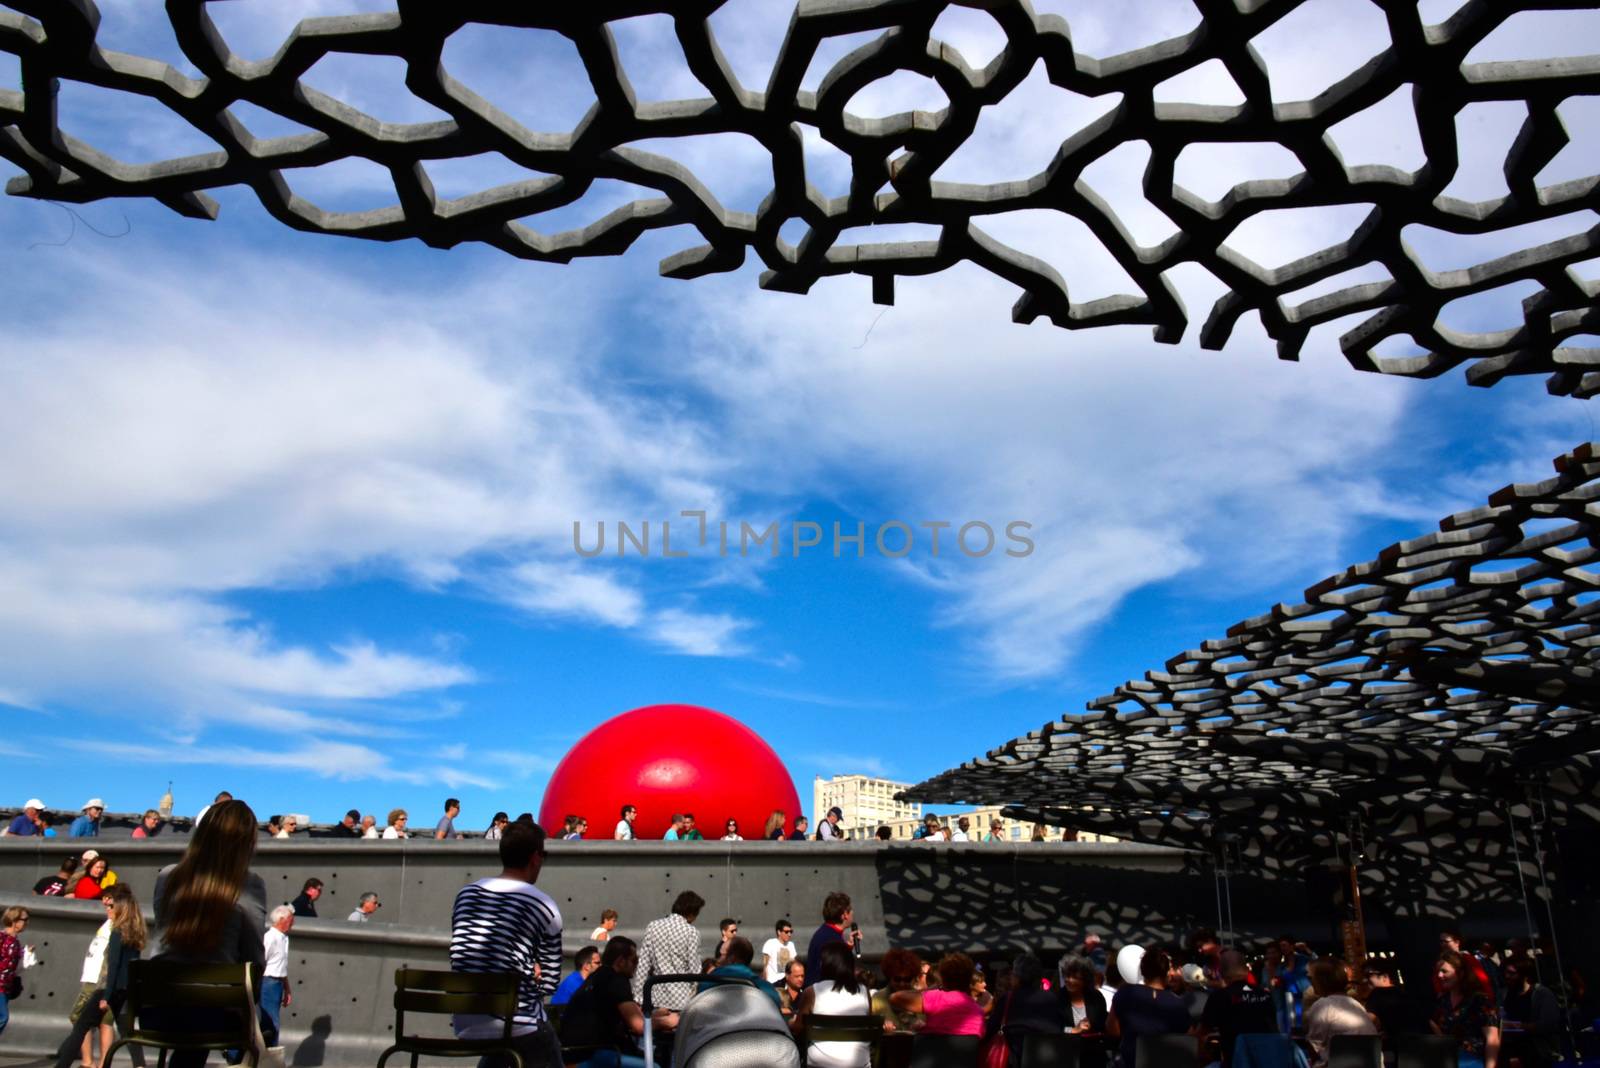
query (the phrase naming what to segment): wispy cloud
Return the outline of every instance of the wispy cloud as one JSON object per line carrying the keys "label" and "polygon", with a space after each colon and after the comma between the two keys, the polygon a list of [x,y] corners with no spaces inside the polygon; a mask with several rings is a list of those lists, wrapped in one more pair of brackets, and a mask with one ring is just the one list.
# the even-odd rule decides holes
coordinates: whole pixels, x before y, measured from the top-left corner
{"label": "wispy cloud", "polygon": [[745,655],[750,649],[739,637],[750,628],[751,622],[727,613],[708,613],[676,608],[666,608],[654,614],[646,629],[649,639],[670,651],[693,656],[729,657]]}
{"label": "wispy cloud", "polygon": [[905,708],[900,702],[843,697],[822,693],[765,686],[737,681],[730,681],[725,684],[728,688],[755,696],[781,701],[813,705],[827,708],[873,710],[893,710]]}
{"label": "wispy cloud", "polygon": [[420,785],[473,786],[488,789],[497,785],[494,779],[456,767],[441,765],[405,768],[396,767],[388,755],[368,746],[342,742],[298,742],[282,749],[232,745],[189,744],[166,746],[66,739],[58,743],[63,748],[141,764],[175,765],[246,766],[294,771],[340,781],[387,781]]}
{"label": "wispy cloud", "polygon": [[537,775],[546,774],[554,770],[557,760],[549,754],[524,751],[494,749],[474,751],[472,763],[504,770],[505,776],[517,782],[527,781]]}
{"label": "wispy cloud", "polygon": [[877,756],[845,750],[841,751],[816,751],[800,754],[799,759],[805,763],[826,771],[827,775],[844,775],[861,774],[883,778],[893,778],[896,766]]}

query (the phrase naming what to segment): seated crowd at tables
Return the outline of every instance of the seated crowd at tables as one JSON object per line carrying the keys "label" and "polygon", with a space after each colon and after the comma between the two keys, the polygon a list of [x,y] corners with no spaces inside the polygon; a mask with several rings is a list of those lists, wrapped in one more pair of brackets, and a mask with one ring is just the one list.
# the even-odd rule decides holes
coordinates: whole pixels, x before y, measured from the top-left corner
{"label": "seated crowd at tables", "polygon": [[[1135,1068],[1137,1040],[1146,1035],[1189,1035],[1197,1065],[1232,1067],[1235,1041],[1243,1035],[1289,1035],[1313,1068],[1326,1065],[1332,1040],[1339,1035],[1372,1035],[1389,1050],[1401,1034],[1448,1035],[1457,1041],[1461,1068],[1549,1068],[1560,1056],[1561,1018],[1556,996],[1539,982],[1534,959],[1515,943],[1498,960],[1462,951],[1457,933],[1445,931],[1429,983],[1420,990],[1395,985],[1395,975],[1378,961],[1356,975],[1339,959],[1285,938],[1267,944],[1257,959],[1221,946],[1211,930],[1196,931],[1182,948],[1125,946],[1110,957],[1094,935],[1050,968],[1031,951],[986,970],[965,953],[946,953],[931,962],[902,947],[885,951],[875,972],[861,967],[849,897],[836,891],[823,902],[822,922],[802,952],[786,919],[757,953],[732,919],[724,919],[716,955],[694,964],[694,923],[704,902],[688,891],[675,902],[673,915],[647,925],[643,946],[616,936],[576,954],[576,970],[551,999],[568,1065],[641,1067],[642,985],[647,975],[699,970],[713,977],[748,978],[766,992],[776,991],[780,1012],[813,1068],[862,1068],[906,1063],[911,1035],[964,1035],[1008,1046],[1012,1068],[1021,1064],[1026,1035],[1076,1035],[1081,1068]],[[808,1015],[881,1017],[884,1037],[875,1055],[867,1042],[806,1040]],[[659,1050],[669,1044],[690,991],[665,984],[655,989],[652,1017]],[[609,1047],[598,1058],[588,1054],[595,1046]]]}

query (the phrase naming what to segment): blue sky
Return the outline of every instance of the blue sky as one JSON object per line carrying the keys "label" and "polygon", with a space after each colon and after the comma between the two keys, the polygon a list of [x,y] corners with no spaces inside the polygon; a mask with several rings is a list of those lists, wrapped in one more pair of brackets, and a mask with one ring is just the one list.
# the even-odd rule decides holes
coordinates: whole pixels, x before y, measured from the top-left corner
{"label": "blue sky", "polygon": [[[77,210],[93,232],[53,204],[0,198],[0,284],[11,299],[0,348],[0,705],[9,748],[6,804],[36,794],[64,809],[100,794],[115,811],[152,805],[171,778],[180,811],[193,811],[224,785],[265,811],[435,810],[444,794],[461,796],[470,828],[498,809],[536,811],[549,770],[586,729],[627,708],[668,700],[705,704],[745,720],[776,747],[808,801],[812,775],[867,771],[917,781],[1040,725],[1338,569],[1512,482],[1545,477],[1550,458],[1595,434],[1591,403],[1546,396],[1539,378],[1471,390],[1457,373],[1424,383],[1354,373],[1336,350],[1342,323],[1315,332],[1300,364],[1280,363],[1257,325],[1243,323],[1225,353],[1201,352],[1193,339],[1213,291],[1195,279],[1185,344],[1152,345],[1147,328],[1075,332],[1009,323],[1012,288],[971,268],[900,282],[893,309],[872,306],[864,279],[825,281],[806,297],[761,292],[754,267],[689,283],[659,279],[655,262],[684,245],[681,233],[647,235],[623,258],[559,266],[521,263],[487,249],[371,244],[286,231],[241,190],[223,191],[217,223],[182,220],[153,203],[101,203]],[[905,556],[586,560],[571,552],[571,524],[676,520],[685,508],[748,523],[1031,522],[1030,557]],[[445,53],[455,75],[550,122],[573,122],[586,101],[537,79],[567,61],[547,42],[478,32]],[[1313,93],[1376,50],[1367,0],[1328,0],[1266,54],[1287,98]],[[1032,81],[956,177],[988,181],[1036,170],[1071,117]],[[203,149],[191,133],[83,92],[63,102],[68,128],[113,154],[136,161]],[[1130,20],[1077,1],[1036,5],[1069,16],[1080,49],[1107,54],[1189,29],[1193,5],[1151,0]],[[236,50],[266,53],[298,16],[384,6],[327,2],[213,6]],[[1335,213],[1242,230],[1229,243],[1269,263],[1338,241],[1350,224]],[[691,95],[657,26],[633,19],[617,32],[641,97]],[[307,80],[397,122],[429,118],[427,105],[397,99],[378,68],[333,63]],[[1518,115],[1476,111],[1459,196],[1489,197]],[[734,3],[718,18],[736,70],[758,70],[783,34],[768,5]],[[1523,21],[1495,47],[1600,51],[1600,29],[1588,12]],[[179,62],[152,4],[102,3],[110,44]],[[755,173],[740,146],[679,146],[734,208],[759,197]],[[1114,275],[1068,229],[1041,231],[1076,291],[1116,290]],[[1547,180],[1595,173],[1600,129],[1591,99],[1562,110],[1575,140]],[[352,167],[295,185],[329,208],[376,206],[386,189]],[[1408,162],[1404,123],[1380,122],[1349,134],[1346,159]],[[1494,328],[1524,293],[1493,292],[1451,310],[1453,326]],[[1265,149],[1234,176],[1220,159],[1188,166],[1193,186],[1272,173]],[[1510,250],[1423,234],[1416,247],[1431,263]],[[553,230],[592,220],[628,197],[603,188],[547,225]],[[913,85],[882,85],[861,107],[874,115],[922,103]],[[435,177],[446,194],[506,179],[484,164]],[[984,59],[983,15],[958,11],[948,35]],[[1594,225],[1586,211],[1517,236],[1532,244]],[[1105,188],[1130,188],[1140,159],[1109,161]],[[1201,78],[1186,89],[1202,101],[1223,90]],[[16,86],[16,65],[0,55],[0,85]],[[1132,207],[1134,229],[1162,221]]]}

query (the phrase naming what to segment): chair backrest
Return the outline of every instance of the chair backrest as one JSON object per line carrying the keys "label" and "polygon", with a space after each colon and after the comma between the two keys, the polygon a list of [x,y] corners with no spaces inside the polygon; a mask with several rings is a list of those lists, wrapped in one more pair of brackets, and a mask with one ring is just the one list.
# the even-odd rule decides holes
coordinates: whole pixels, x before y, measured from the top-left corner
{"label": "chair backrest", "polygon": [[1332,1036],[1328,1051],[1327,1068],[1383,1068],[1382,1037],[1375,1034],[1339,1034]]}
{"label": "chair backrest", "polygon": [[1135,1046],[1135,1068],[1194,1068],[1197,1058],[1197,1041],[1193,1036],[1185,1034],[1138,1035]]}
{"label": "chair backrest", "polygon": [[215,1047],[231,1042],[238,1048],[252,1048],[252,1026],[254,1019],[255,991],[251,966],[244,963],[186,963],[163,960],[137,960],[130,962],[127,1010],[136,1021],[145,1010],[237,1010],[231,1014],[211,1012],[189,1017],[216,1021],[221,1025],[215,1031],[164,1031],[159,1028],[139,1027],[139,1035],[153,1042]]}
{"label": "chair backrest", "polygon": [[1299,1061],[1297,1048],[1288,1036],[1278,1033],[1247,1033],[1237,1035],[1231,1057],[1233,1068],[1297,1068]]}
{"label": "chair backrest", "polygon": [[980,1044],[980,1036],[968,1035],[950,1035],[918,1033],[913,1041],[910,1068],[976,1068]]}
{"label": "chair backrest", "polygon": [[1460,1041],[1452,1036],[1401,1034],[1396,1038],[1397,1068],[1458,1068],[1460,1051]]}
{"label": "chair backrest", "polygon": [[1022,1035],[1020,1068],[1078,1068],[1082,1046],[1085,1040],[1079,1035],[1031,1032]]}
{"label": "chair backrest", "polygon": [[912,1032],[898,1030],[893,1032],[887,1032],[882,1035],[878,1049],[877,1068],[909,1068],[915,1036]]}
{"label": "chair backrest", "polygon": [[513,973],[462,973],[451,971],[400,968],[395,973],[394,1006],[396,1010],[395,1034],[397,1042],[405,1040],[405,1014],[480,1014],[500,1017],[504,1022],[503,1040],[509,1042],[517,1006],[520,977]]}
{"label": "chair backrest", "polygon": [[883,1035],[884,1016],[878,1015],[849,1015],[805,1014],[803,1018],[806,1039],[811,1042],[840,1041],[877,1043]]}

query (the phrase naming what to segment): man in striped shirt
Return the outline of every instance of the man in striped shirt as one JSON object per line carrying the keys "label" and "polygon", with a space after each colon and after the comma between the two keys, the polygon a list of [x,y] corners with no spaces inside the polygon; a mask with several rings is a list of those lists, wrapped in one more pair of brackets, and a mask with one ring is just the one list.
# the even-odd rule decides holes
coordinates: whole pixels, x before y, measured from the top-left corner
{"label": "man in striped shirt", "polygon": [[[563,1068],[560,1047],[542,1000],[554,991],[560,979],[562,918],[554,900],[534,886],[545,859],[545,833],[536,823],[519,821],[506,827],[498,844],[503,873],[468,884],[457,893],[452,913],[451,970],[469,973],[514,973],[521,976],[512,1040],[526,1068]],[[459,1014],[453,1019],[457,1037],[471,1039],[500,1037],[504,1021],[494,1016]],[[493,1056],[480,1059],[479,1068],[509,1067],[509,1057]]]}

